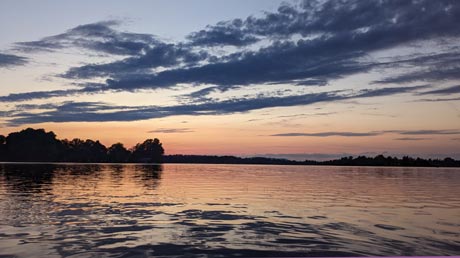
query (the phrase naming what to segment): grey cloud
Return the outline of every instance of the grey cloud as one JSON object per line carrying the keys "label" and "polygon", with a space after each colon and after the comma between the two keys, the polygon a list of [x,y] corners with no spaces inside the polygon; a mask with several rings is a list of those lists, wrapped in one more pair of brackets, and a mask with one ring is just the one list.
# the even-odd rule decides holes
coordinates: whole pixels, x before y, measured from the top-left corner
{"label": "grey cloud", "polygon": [[359,97],[370,97],[385,96],[403,93],[413,92],[421,89],[425,89],[430,87],[432,86],[426,85],[418,85],[420,86],[400,87],[391,87],[376,89],[367,89],[360,91]]}
{"label": "grey cloud", "polygon": [[[460,134],[460,130],[455,130],[452,129],[448,130],[386,130],[382,131],[360,132],[329,132],[307,133],[300,133],[296,132],[284,133],[269,135],[272,136],[297,137],[301,136],[312,137],[329,137],[334,136],[351,137],[374,136],[388,134],[413,135],[455,135]],[[394,140],[427,140],[432,138],[430,138],[401,137]]]}
{"label": "grey cloud", "polygon": [[[221,22],[196,33],[192,33],[188,38],[194,43],[204,42],[208,44],[237,45],[250,44],[255,42],[257,37],[279,38],[297,34],[304,36],[320,33],[335,34],[347,31],[356,35],[361,33],[370,35],[374,40],[367,43],[387,45],[396,44],[409,40],[459,34],[460,30],[452,25],[457,24],[460,20],[458,16],[460,9],[457,2],[451,0],[431,1],[427,0],[415,1],[379,1],[375,0],[363,1],[319,1],[303,0],[298,7],[290,4],[282,4],[276,12],[270,12],[260,17],[251,16],[244,20],[236,19],[232,21]],[[249,40],[243,40],[249,36]],[[382,40],[377,40],[380,36]]]}
{"label": "grey cloud", "polygon": [[153,131],[148,131],[148,133],[186,133],[193,132],[195,131],[189,128],[159,128],[161,129],[151,130]]}
{"label": "grey cloud", "polygon": [[240,19],[235,19],[235,20],[224,22],[220,22],[213,26],[209,26],[205,29],[197,32],[194,32],[187,36],[187,39],[191,41],[193,45],[204,46],[229,45],[238,46],[242,46],[254,43],[258,41],[256,37],[248,34],[241,29],[243,25],[243,21]]}
{"label": "grey cloud", "polygon": [[460,134],[460,130],[409,130],[407,131],[399,131],[400,134],[407,135],[449,135]]}
{"label": "grey cloud", "polygon": [[149,73],[152,68],[176,66],[182,64],[193,65],[208,58],[210,56],[204,51],[194,52],[188,47],[181,45],[159,43],[147,50],[146,50],[144,54],[139,56],[131,57],[122,60],[104,64],[91,64],[72,68],[62,75],[65,78],[79,78],[77,79],[111,76],[121,73],[125,74],[142,72],[145,73]]}
{"label": "grey cloud", "polygon": [[453,94],[460,93],[460,85],[455,85],[457,86],[452,86],[447,88],[435,90],[419,93],[419,95],[448,95]]}
{"label": "grey cloud", "polygon": [[[210,58],[205,50],[197,56],[192,55],[196,61],[208,60],[206,64],[196,66],[197,62],[183,62],[186,66],[155,73],[148,70],[161,64],[165,66],[177,65],[179,58],[190,55],[187,51],[176,56],[174,51],[165,52],[174,57],[163,60],[161,55],[149,56],[149,51],[139,57],[102,65],[89,65],[70,69],[66,76],[73,78],[87,78],[101,76],[108,76],[107,85],[112,89],[133,90],[141,88],[168,88],[181,83],[200,84],[208,84],[223,88],[231,86],[285,82],[308,85],[325,85],[330,80],[368,71],[377,67],[392,65],[388,63],[371,62],[367,63],[358,59],[376,50],[382,50],[416,41],[442,37],[456,37],[460,35],[460,28],[451,25],[460,23],[460,6],[457,2],[448,0],[430,1],[426,0],[414,1],[369,1],[308,1],[299,6],[283,5],[274,13],[268,13],[260,18],[250,17],[246,19],[222,22],[188,36],[190,43],[198,48],[216,44],[241,45],[252,42],[259,37],[266,37],[270,39],[270,45],[257,50],[247,51],[239,49],[235,52],[221,58]],[[437,71],[436,79],[449,78],[458,74],[453,66],[452,70]],[[393,81],[406,82],[411,80],[402,78],[386,79],[381,83]],[[304,38],[295,41],[291,36],[301,34]],[[408,74],[402,76],[419,78],[422,74]],[[457,59],[448,61],[452,64],[458,64]],[[252,40],[244,40],[243,34]],[[438,60],[449,59],[446,55]]]}
{"label": "grey cloud", "polygon": [[17,66],[26,64],[28,61],[29,60],[25,57],[10,54],[6,54],[0,53],[0,68],[7,67]]}
{"label": "grey cloud", "polygon": [[427,99],[422,99],[416,101],[418,102],[437,102],[454,101],[458,101],[460,100],[460,96],[459,98],[443,98]]}
{"label": "grey cloud", "polygon": [[43,91],[30,92],[18,93],[14,93],[4,96],[0,96],[0,102],[16,102],[32,100],[37,99],[45,99],[55,97],[61,97],[75,95],[95,93],[100,91],[100,89],[94,88],[93,89],[89,88],[83,89],[73,89],[65,90]]}
{"label": "grey cloud", "polygon": [[417,141],[430,140],[433,138],[423,138],[407,137],[403,137],[401,138],[397,138],[394,140],[405,141]]}
{"label": "grey cloud", "polygon": [[112,20],[88,24],[78,26],[69,30],[64,33],[43,38],[37,41],[21,42],[15,44],[15,50],[28,52],[32,51],[53,51],[70,47],[78,47],[109,54],[122,55],[138,55],[159,42],[154,35],[122,32],[112,29],[121,22]]}
{"label": "grey cloud", "polygon": [[[287,80],[295,80],[309,78],[319,79],[324,78],[330,79],[342,77],[346,75],[369,70],[372,66],[356,62],[351,58],[360,56],[362,54],[356,53],[341,56],[339,52],[332,56],[322,57],[319,53],[327,49],[309,49],[310,42],[300,41],[296,43],[281,43],[253,52],[246,53],[242,56],[226,62],[212,63],[197,67],[173,69],[155,74],[139,74],[121,75],[108,80],[107,84],[109,88],[131,90],[141,88],[171,87],[180,83],[204,84],[217,85],[222,88],[237,85],[262,84],[270,82],[283,82]],[[332,55],[339,50],[330,50],[328,55]],[[334,45],[340,45],[338,38]],[[319,48],[327,47],[318,45]]]}
{"label": "grey cloud", "polygon": [[[21,110],[17,112],[12,112],[9,116],[9,123],[14,125],[40,123],[45,122],[93,122],[116,121],[133,121],[181,115],[219,115],[246,112],[259,109],[278,107],[285,107],[314,104],[324,102],[330,102],[346,100],[357,98],[367,98],[372,96],[369,90],[365,90],[365,94],[339,94],[342,92],[327,92],[288,96],[276,97],[260,96],[256,98],[247,98],[231,99],[217,102],[211,101],[198,104],[188,104],[168,106],[114,106],[109,104],[96,102],[67,102],[62,105],[56,105],[54,110],[49,110],[38,113],[31,113]],[[409,89],[401,87],[399,92],[407,92]],[[381,91],[376,90],[376,96],[382,96]],[[394,90],[386,93],[390,95],[398,93]]]}
{"label": "grey cloud", "polygon": [[358,132],[321,132],[317,133],[288,133],[274,134],[269,136],[283,136],[292,137],[301,136],[322,137],[340,136],[345,137],[356,137],[371,136],[375,136],[380,134],[382,133],[374,132],[362,132],[364,133]]}
{"label": "grey cloud", "polygon": [[406,73],[398,76],[389,77],[382,80],[377,81],[374,83],[391,83],[400,84],[418,81],[438,81],[455,80],[460,79],[460,60],[457,65],[453,67],[445,66],[445,64],[441,63],[437,66],[434,66],[424,70],[413,72]]}

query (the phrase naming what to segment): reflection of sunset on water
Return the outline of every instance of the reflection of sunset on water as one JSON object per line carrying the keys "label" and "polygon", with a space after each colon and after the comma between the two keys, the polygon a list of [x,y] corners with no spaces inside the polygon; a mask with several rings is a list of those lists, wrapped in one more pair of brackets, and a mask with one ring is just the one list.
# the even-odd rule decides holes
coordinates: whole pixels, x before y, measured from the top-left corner
{"label": "reflection of sunset on water", "polygon": [[[53,236],[37,237],[45,253],[60,248],[59,237],[83,239],[73,243],[77,249],[89,246],[94,250],[117,252],[117,248],[133,247],[132,251],[159,248],[165,243],[183,244],[194,243],[192,248],[202,248],[209,251],[223,246],[233,249],[281,250],[285,252],[302,252],[307,245],[312,251],[334,249],[357,254],[394,255],[393,248],[387,246],[387,241],[397,241],[402,249],[418,245],[417,254],[450,253],[448,249],[439,249],[430,243],[435,240],[453,244],[457,237],[458,224],[454,221],[460,216],[460,204],[454,193],[460,179],[458,169],[416,168],[391,168],[239,165],[186,165],[165,164],[161,166],[147,165],[82,165],[24,165],[2,164],[0,176],[0,209],[0,219],[4,224],[0,226],[9,246],[7,250],[16,250],[11,241],[20,238],[28,239],[29,235],[21,235],[21,225]],[[59,243],[43,245],[50,237]],[[208,245],[200,247],[204,240]]]}

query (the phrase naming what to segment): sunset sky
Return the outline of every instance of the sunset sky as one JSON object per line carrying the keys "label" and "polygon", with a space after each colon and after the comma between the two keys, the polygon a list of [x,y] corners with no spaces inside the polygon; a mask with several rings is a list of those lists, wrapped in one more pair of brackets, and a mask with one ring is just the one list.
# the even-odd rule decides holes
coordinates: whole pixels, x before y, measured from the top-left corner
{"label": "sunset sky", "polygon": [[294,159],[326,159],[349,155],[406,155],[426,157],[460,157],[460,0],[379,1],[312,1],[243,0],[69,1],[1,0],[0,5],[0,135],[30,127],[54,131],[60,139],[84,138],[97,139],[107,146],[119,141],[129,147],[148,138],[158,137],[163,143],[167,154],[204,154],[284,157]]}

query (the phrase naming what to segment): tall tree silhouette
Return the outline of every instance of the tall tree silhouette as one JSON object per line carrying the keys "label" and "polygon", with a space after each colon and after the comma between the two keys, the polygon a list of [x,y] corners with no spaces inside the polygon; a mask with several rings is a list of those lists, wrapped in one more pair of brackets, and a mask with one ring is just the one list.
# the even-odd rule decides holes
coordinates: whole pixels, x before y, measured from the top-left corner
{"label": "tall tree silhouette", "polygon": [[60,148],[60,141],[56,139],[56,135],[52,132],[46,132],[42,129],[36,129],[28,128],[19,132],[10,133],[6,138],[6,148],[8,160],[15,161],[57,161]]}
{"label": "tall tree silhouette", "polygon": [[0,161],[6,161],[7,159],[6,141],[6,137],[4,135],[0,135]]}
{"label": "tall tree silhouette", "polygon": [[156,139],[148,139],[143,142],[144,143],[139,143],[133,148],[132,155],[132,161],[137,162],[144,162],[161,163],[164,152],[164,150],[161,143],[160,143],[159,139],[155,138]]}
{"label": "tall tree silhouette", "polygon": [[88,140],[90,139],[84,140],[86,141],[76,138],[70,141],[66,140],[62,140],[63,149],[62,154],[61,160],[65,161],[78,162],[107,162],[107,148],[98,141]]}
{"label": "tall tree silhouette", "polygon": [[122,143],[116,143],[109,147],[107,151],[107,155],[108,161],[113,162],[121,163],[126,162],[129,160],[131,153],[131,152],[126,149]]}

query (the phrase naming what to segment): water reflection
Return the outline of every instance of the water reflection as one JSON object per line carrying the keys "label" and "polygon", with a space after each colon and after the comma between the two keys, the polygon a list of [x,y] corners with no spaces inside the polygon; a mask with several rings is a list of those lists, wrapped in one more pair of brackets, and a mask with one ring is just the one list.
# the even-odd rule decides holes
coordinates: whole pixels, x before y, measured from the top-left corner
{"label": "water reflection", "polygon": [[91,164],[87,165],[69,164],[0,164],[0,255],[14,255],[19,257],[42,256],[60,257],[74,255],[83,257],[106,256],[126,257],[167,256],[274,256],[445,255],[460,255],[460,200],[456,194],[460,178],[460,169],[325,167],[210,165],[147,165]]}
{"label": "water reflection", "polygon": [[9,192],[33,195],[31,194],[38,194],[43,191],[49,190],[50,188],[56,167],[55,165],[51,165],[33,164],[25,166],[21,165],[7,164],[0,164],[0,174],[7,183],[1,186],[7,187]]}

